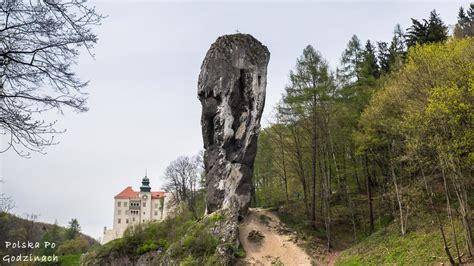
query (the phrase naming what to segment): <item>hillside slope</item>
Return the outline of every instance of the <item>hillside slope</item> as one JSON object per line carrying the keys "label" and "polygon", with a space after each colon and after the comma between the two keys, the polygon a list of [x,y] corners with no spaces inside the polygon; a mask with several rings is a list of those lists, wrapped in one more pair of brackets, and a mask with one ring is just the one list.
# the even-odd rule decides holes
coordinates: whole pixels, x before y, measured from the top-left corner
{"label": "hillside slope", "polygon": [[300,247],[296,244],[298,240],[295,234],[284,226],[276,215],[267,210],[259,208],[249,209],[248,215],[240,225],[239,230],[241,243],[246,253],[246,257],[239,264],[264,265],[274,265],[280,263],[284,265],[311,265],[312,261],[311,257]]}
{"label": "hillside slope", "polygon": [[[0,241],[8,241],[12,243],[35,242],[48,241],[56,244],[56,248],[47,251],[42,249],[12,248],[7,249],[5,245],[0,245],[0,256],[9,255],[11,256],[23,254],[29,254],[32,252],[38,253],[38,255],[45,255],[45,251],[49,255],[50,251],[58,255],[63,255],[56,252],[58,247],[66,241],[63,236],[65,235],[67,228],[56,225],[23,218],[7,213],[0,213]],[[92,246],[100,244],[95,239],[85,234],[79,233],[78,238],[85,239],[84,248],[87,249]],[[55,236],[50,235],[52,231],[56,232]],[[44,238],[46,234],[50,234],[48,238]],[[71,250],[71,245],[67,250]]]}
{"label": "hillside slope", "polygon": [[[339,254],[335,261],[335,265],[384,265],[388,264],[411,265],[433,265],[440,264],[449,265],[449,260],[445,253],[441,236],[436,225],[430,221],[429,217],[424,216],[424,218],[420,217],[412,218],[412,225],[405,236],[400,235],[399,224],[395,221],[386,227],[376,232],[359,243],[344,251]],[[468,263],[465,259],[466,253],[462,248],[464,239],[460,233],[462,230],[460,223],[455,223],[454,228],[458,234],[458,244],[463,262]],[[452,236],[453,229],[446,221],[444,229],[448,237]],[[452,252],[454,252],[454,241],[449,242]]]}
{"label": "hillside slope", "polygon": [[[47,223],[43,222],[27,220],[27,219],[11,214],[1,214],[5,216],[2,221],[2,230],[5,230],[5,232],[13,231],[14,230],[18,231],[20,228],[24,228],[30,230],[31,237],[30,241],[39,241],[43,233],[53,228],[54,224]],[[86,234],[80,233],[80,235],[86,239],[90,245],[100,244],[96,239]],[[62,226],[59,226],[61,230],[66,230],[66,228]],[[17,239],[10,239],[13,241],[17,241]]]}

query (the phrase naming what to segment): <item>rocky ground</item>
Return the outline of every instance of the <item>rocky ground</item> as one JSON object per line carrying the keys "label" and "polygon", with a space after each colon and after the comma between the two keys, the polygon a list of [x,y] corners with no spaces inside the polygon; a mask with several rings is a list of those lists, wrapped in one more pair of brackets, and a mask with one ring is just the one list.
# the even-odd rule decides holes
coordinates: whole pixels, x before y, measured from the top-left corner
{"label": "rocky ground", "polygon": [[257,208],[251,209],[245,219],[240,225],[239,231],[241,244],[246,252],[246,258],[239,261],[238,265],[307,265],[322,264],[311,258],[298,244],[298,239],[295,232],[288,229],[284,224],[280,222],[279,218],[268,210]]}

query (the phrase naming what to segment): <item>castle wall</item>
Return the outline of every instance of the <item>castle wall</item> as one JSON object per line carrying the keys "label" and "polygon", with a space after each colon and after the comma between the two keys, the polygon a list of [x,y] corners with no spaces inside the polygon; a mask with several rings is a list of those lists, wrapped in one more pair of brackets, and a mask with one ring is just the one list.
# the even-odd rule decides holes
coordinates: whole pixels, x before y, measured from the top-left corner
{"label": "castle wall", "polygon": [[[152,199],[152,194],[149,192],[140,192],[139,197],[124,199],[115,199],[114,202],[113,229],[104,229],[104,235],[101,242],[104,244],[112,240],[122,237],[128,226],[131,226],[152,221],[160,221],[165,218],[164,211],[166,208],[164,203],[167,199]],[[146,199],[142,196],[146,195]]]}

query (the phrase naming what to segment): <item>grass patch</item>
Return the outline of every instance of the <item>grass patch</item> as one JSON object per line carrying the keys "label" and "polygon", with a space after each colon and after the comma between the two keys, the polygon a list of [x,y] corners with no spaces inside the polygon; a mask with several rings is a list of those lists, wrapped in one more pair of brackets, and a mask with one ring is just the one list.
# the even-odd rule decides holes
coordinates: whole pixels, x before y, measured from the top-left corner
{"label": "grass patch", "polygon": [[65,266],[71,266],[80,265],[81,258],[81,254],[77,254],[75,255],[71,255],[59,256],[58,260],[59,260],[60,265]]}
{"label": "grass patch", "polygon": [[[395,222],[392,223],[385,228],[373,234],[358,244],[349,249],[342,252],[336,261],[336,265],[379,265],[386,264],[409,265],[429,265],[439,263],[450,263],[443,248],[442,237],[434,224],[426,224],[426,221],[430,221],[429,217],[417,218],[413,217],[411,221],[416,224],[415,229],[409,232],[404,236],[400,236],[399,224]],[[458,234],[458,241],[461,248],[463,242],[461,225],[458,222],[455,226]],[[446,225],[445,228],[447,237],[451,238],[451,227]],[[455,256],[454,248],[451,248],[453,256]],[[450,243],[452,247],[454,243]]]}

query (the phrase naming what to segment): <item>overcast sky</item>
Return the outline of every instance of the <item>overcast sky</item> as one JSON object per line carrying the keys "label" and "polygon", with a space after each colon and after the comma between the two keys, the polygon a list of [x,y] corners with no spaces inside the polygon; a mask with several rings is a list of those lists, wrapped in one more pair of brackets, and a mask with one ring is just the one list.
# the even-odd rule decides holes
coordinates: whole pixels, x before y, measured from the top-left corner
{"label": "overcast sky", "polygon": [[1,189],[17,203],[13,212],[22,215],[29,213],[40,214],[39,220],[64,225],[72,218],[78,218],[84,233],[100,238],[104,226],[111,227],[113,215],[113,196],[130,184],[137,190],[146,168],[154,191],[162,187],[164,168],[179,155],[195,155],[202,147],[200,120],[201,107],[197,97],[197,81],[201,63],[210,44],[220,35],[239,32],[252,34],[270,49],[271,55],[268,71],[267,98],[263,121],[270,121],[274,105],[279,99],[288,79],[288,73],[306,45],[311,44],[327,59],[333,68],[337,66],[341,53],[354,33],[364,42],[368,39],[390,41],[394,26],[399,22],[404,29],[410,25],[410,18],[426,18],[432,9],[436,9],[446,23],[451,25],[455,23],[458,9],[461,5],[468,6],[469,1],[421,2],[396,1],[388,2],[274,2],[178,3],[97,1],[93,3],[100,12],[108,17],[97,30],[99,41],[94,51],[95,59],[83,52],[76,72],[85,80],[90,80],[88,105],[91,111],[80,114],[69,112],[59,118],[58,128],[67,129],[66,133],[55,137],[61,144],[47,149],[47,155],[33,154],[31,159],[20,158],[12,150],[0,155],[0,175],[7,181]]}

